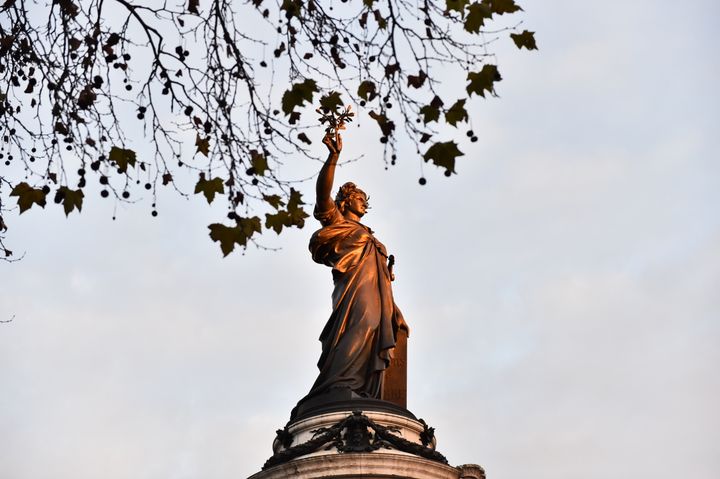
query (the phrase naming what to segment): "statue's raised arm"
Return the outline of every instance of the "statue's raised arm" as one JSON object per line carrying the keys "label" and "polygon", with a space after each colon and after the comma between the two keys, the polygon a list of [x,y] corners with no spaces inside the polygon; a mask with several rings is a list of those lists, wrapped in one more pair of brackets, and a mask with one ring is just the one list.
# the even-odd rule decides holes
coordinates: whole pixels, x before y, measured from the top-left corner
{"label": "statue's raised arm", "polygon": [[327,146],[329,153],[328,157],[325,163],[319,173],[316,185],[316,205],[319,210],[329,210],[332,206],[332,200],[331,195],[334,179],[335,168],[342,148],[342,139],[340,135],[328,133],[323,139],[323,143]]}

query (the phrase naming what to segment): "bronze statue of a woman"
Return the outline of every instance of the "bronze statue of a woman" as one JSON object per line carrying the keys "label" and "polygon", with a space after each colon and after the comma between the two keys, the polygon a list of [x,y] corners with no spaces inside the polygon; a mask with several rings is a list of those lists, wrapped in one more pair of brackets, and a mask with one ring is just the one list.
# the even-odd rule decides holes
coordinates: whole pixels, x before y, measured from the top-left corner
{"label": "bronze statue of a woman", "polygon": [[384,370],[388,368],[398,329],[408,329],[404,319],[393,298],[391,283],[393,277],[385,246],[374,237],[372,230],[359,222],[368,209],[368,196],[352,183],[345,183],[339,190],[334,201],[330,197],[336,166],[342,147],[342,139],[338,134],[328,133],[323,140],[329,151],[329,155],[317,178],[315,215],[323,227],[312,235],[309,246],[314,261],[331,267],[334,284],[332,297],[333,311],[320,336],[322,351],[318,364],[320,372],[308,395],[299,402],[292,416],[305,403],[313,399],[330,398],[380,398]]}

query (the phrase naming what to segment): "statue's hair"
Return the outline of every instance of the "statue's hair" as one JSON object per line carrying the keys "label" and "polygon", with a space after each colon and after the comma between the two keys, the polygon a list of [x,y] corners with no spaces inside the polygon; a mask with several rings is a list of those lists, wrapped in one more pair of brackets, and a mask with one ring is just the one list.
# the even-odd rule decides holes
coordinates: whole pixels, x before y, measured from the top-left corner
{"label": "statue's hair", "polygon": [[344,213],[347,202],[354,197],[361,195],[366,196],[364,192],[360,189],[352,182],[347,182],[340,187],[336,195],[335,200],[336,205],[342,214]]}

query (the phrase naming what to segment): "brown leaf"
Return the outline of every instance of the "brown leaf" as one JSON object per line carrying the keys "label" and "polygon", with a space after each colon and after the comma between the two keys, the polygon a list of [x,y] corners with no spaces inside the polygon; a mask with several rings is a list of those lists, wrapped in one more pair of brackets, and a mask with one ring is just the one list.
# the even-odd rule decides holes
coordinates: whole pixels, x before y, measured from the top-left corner
{"label": "brown leaf", "polygon": [[199,134],[196,137],[195,145],[197,146],[196,153],[202,153],[206,158],[209,154],[209,137],[201,138]]}
{"label": "brown leaf", "polygon": [[44,208],[46,204],[46,193],[41,189],[32,188],[30,185],[25,182],[21,182],[14,187],[9,196],[14,196],[18,197],[18,205],[20,210],[20,214],[31,208],[34,203]]}
{"label": "brown leaf", "polygon": [[518,34],[515,33],[509,34],[519,50],[524,47],[528,50],[537,50],[537,45],[534,37],[534,33],[527,30],[524,30],[522,33]]}
{"label": "brown leaf", "polygon": [[455,159],[463,154],[458,148],[456,143],[452,140],[447,142],[439,142],[432,145],[424,154],[424,159],[426,162],[431,161],[436,165],[440,167],[445,168],[448,175],[454,173]]}
{"label": "brown leaf", "polygon": [[269,169],[266,156],[256,150],[250,150],[251,158],[251,164],[254,171],[256,175],[263,176],[268,169]]}
{"label": "brown leaf", "polygon": [[377,96],[376,85],[375,83],[369,80],[364,80],[359,86],[357,92],[359,96],[365,100],[370,101],[374,99]]}
{"label": "brown leaf", "polygon": [[81,189],[73,190],[64,186],[60,186],[56,195],[56,203],[58,198],[59,197],[62,202],[66,216],[75,209],[77,209],[79,213],[82,209],[84,194]]}
{"label": "brown leaf", "polygon": [[82,41],[78,39],[73,37],[68,41],[70,48],[71,52],[76,50],[81,46],[82,42]]}
{"label": "brown leaf", "polygon": [[129,165],[135,167],[137,161],[136,154],[133,150],[128,149],[124,149],[117,147],[113,146],[109,154],[109,160],[115,163],[120,171],[121,172],[127,171],[127,166]]}
{"label": "brown leaf", "polygon": [[395,63],[394,64],[390,64],[385,67],[385,76],[388,78],[392,76],[397,72],[401,69],[400,68],[399,64]]}
{"label": "brown leaf", "polygon": [[417,89],[421,88],[428,75],[421,69],[418,75],[408,75],[407,79],[408,83],[408,86],[411,86]]}
{"label": "brown leaf", "polygon": [[373,111],[369,111],[369,116],[377,122],[380,127],[382,132],[385,137],[389,137],[395,129],[395,125],[393,121],[388,120],[388,118],[383,114],[378,114]]}
{"label": "brown leaf", "polygon": [[214,199],[216,194],[224,194],[223,178],[217,177],[207,180],[202,173],[199,179],[195,186],[194,194],[203,193],[209,205]]}

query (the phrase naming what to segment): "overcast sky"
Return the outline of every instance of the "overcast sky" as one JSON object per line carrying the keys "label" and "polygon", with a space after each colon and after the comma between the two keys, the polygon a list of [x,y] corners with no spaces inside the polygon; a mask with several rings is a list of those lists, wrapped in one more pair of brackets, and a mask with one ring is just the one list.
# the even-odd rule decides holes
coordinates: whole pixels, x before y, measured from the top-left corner
{"label": "overcast sky", "polygon": [[[410,325],[408,408],[436,428],[439,449],[453,464],[480,463],[492,479],[716,479],[720,470],[720,123],[718,36],[720,12],[717,1],[524,1],[526,27],[537,32],[540,52],[518,51],[507,41],[497,46],[503,81],[496,86],[502,98],[474,102],[477,143],[465,145],[453,178],[426,167],[427,186],[418,186],[421,164],[407,151],[387,173],[378,154],[375,129],[368,119],[346,133],[346,156],[367,155],[338,171],[338,183],[353,180],[370,194],[372,208],[364,220],[397,257],[395,298]],[[8,246],[27,253],[22,262],[0,265],[0,319],[16,318],[0,327],[0,479],[238,479],[256,473],[271,454],[271,440],[315,379],[321,329],[330,312],[331,271],[312,262],[306,244],[317,224],[265,241],[278,252],[251,250],[222,259],[205,226],[222,218],[222,208],[209,208],[201,198],[188,201],[162,196],[158,218],[150,217],[150,200],[114,211],[110,201],[88,201],[82,214],[67,218],[54,205],[13,218]],[[307,177],[315,173],[318,165],[305,161],[296,168]],[[310,199],[314,184],[306,182],[300,188]]]}

